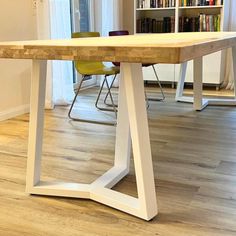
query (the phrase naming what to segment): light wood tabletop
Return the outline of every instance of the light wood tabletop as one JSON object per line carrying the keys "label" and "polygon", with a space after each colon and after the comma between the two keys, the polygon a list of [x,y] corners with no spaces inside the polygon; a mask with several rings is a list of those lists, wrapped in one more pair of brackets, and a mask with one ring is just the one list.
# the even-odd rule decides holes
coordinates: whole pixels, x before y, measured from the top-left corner
{"label": "light wood tabletop", "polygon": [[0,42],[0,58],[32,59],[51,60],[82,60],[105,61],[135,62],[152,63],[171,63],[169,64],[181,63],[202,56],[236,45],[236,32],[194,32],[196,33],[160,34],[143,34],[112,37],[87,38],[81,39],[46,40],[27,41],[15,42]]}

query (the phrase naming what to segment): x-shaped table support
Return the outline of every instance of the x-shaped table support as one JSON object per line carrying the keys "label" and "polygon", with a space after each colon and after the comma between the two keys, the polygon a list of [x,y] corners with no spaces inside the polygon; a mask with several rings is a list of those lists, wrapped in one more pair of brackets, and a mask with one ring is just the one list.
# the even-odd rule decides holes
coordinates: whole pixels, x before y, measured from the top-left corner
{"label": "x-shaped table support", "polygon": [[[67,197],[91,199],[117,209],[146,220],[150,220],[157,215],[157,205],[150,142],[147,115],[146,108],[141,64],[121,63],[121,75],[119,91],[118,118],[116,132],[115,157],[114,166],[91,184],[51,182],[42,182],[40,179],[44,121],[44,110],[46,83],[46,69],[47,61],[33,60],[32,70],[31,95],[30,116],[29,139],[27,168],[26,191],[30,194]],[[138,198],[114,191],[112,188],[116,184],[129,173],[129,169],[131,152],[132,147],[135,167],[138,194]]]}

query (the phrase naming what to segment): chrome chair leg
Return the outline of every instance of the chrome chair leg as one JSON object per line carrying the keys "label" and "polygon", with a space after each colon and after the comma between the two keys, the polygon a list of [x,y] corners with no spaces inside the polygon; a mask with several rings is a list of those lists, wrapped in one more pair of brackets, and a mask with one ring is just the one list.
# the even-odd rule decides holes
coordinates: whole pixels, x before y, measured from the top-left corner
{"label": "chrome chair leg", "polygon": [[[119,105],[115,104],[113,99],[111,89],[113,85],[117,75],[115,75],[113,79],[109,89],[106,94],[104,101],[104,104],[108,106],[113,106],[113,110],[115,110],[115,108],[119,107],[117,106]],[[146,91],[145,93],[146,107],[148,110],[150,106],[149,101],[147,97]],[[110,95],[112,103],[112,104],[107,103],[108,94],[109,95]]]}
{"label": "chrome chair leg", "polygon": [[[149,102],[150,101],[164,101],[165,99],[165,97],[163,89],[158,76],[154,65],[152,65],[153,70],[158,84],[160,88],[162,96],[162,98],[148,98],[147,93],[146,95],[146,91],[145,94],[147,105],[147,109],[148,109],[150,105]],[[113,104],[111,104],[107,103],[107,100],[109,93],[108,91],[107,93],[104,100],[104,104],[106,104],[108,106],[113,106]],[[111,84],[110,89],[111,90],[113,84],[116,78],[117,77],[114,77]],[[115,106],[117,107],[116,103]]]}
{"label": "chrome chair leg", "polygon": [[[95,103],[96,108],[103,111],[108,111],[115,112],[116,117],[117,117],[117,113],[116,104],[115,106],[114,102],[111,92],[111,85],[110,87],[107,79],[108,75],[107,77],[106,75],[101,86],[97,99]],[[107,90],[108,90],[106,96],[110,95],[109,96],[112,104],[110,105],[114,108],[113,109],[101,107],[98,106],[98,103],[100,99],[101,94],[103,90],[105,84],[106,82]],[[114,81],[117,75],[115,75],[113,81]]]}
{"label": "chrome chair leg", "polygon": [[112,103],[113,109],[113,110],[115,113],[116,119],[117,117],[117,109],[112,96],[110,88],[111,90],[111,87],[110,87],[108,82],[106,78],[106,83],[109,93],[110,98]]}
{"label": "chrome chair leg", "polygon": [[[108,91],[104,99],[104,104],[108,106],[113,106],[113,104],[111,104],[107,103],[108,93]],[[110,90],[111,90],[115,80],[117,76],[118,75],[115,75],[112,81],[110,86]],[[117,103],[116,105],[115,103],[115,107],[118,107]]]}
{"label": "chrome chair leg", "polygon": [[146,92],[144,92],[145,94],[146,108],[148,110],[150,106],[148,97],[147,96]]}
{"label": "chrome chair leg", "polygon": [[83,82],[86,77],[86,75],[84,75],[81,80],[79,84],[78,90],[77,91],[70,108],[68,114],[68,116],[71,120],[76,121],[89,123],[96,124],[106,125],[115,126],[116,124],[116,122],[106,122],[86,119],[82,119],[77,117],[73,117],[72,115],[72,111],[77,98],[81,88]]}
{"label": "chrome chair leg", "polygon": [[165,100],[165,96],[163,90],[163,89],[158,76],[154,65],[152,65],[153,70],[158,84],[160,88],[162,96],[162,98],[148,98],[148,101],[164,101]]}
{"label": "chrome chair leg", "polygon": [[79,84],[79,86],[77,90],[76,94],[73,100],[70,108],[68,113],[68,117],[73,120],[78,120],[78,119],[71,116],[72,110],[73,108],[79,93],[83,82],[86,76],[82,76],[82,78]]}

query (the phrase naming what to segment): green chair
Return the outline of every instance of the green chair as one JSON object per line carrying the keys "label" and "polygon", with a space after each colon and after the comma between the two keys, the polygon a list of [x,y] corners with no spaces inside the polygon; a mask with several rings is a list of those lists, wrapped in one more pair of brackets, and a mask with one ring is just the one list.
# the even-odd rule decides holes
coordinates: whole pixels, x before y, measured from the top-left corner
{"label": "green chair", "polygon": [[[107,122],[103,121],[98,121],[85,119],[81,119],[77,117],[73,117],[72,115],[72,111],[77,98],[81,88],[82,84],[86,78],[87,77],[94,75],[104,75],[104,78],[95,103],[96,108],[100,110],[106,111],[110,111],[115,112],[116,117],[117,115],[117,109],[115,105],[111,94],[110,87],[110,86],[108,82],[107,77],[113,75],[115,79],[117,75],[120,72],[119,67],[113,66],[109,67],[105,65],[101,62],[93,61],[75,61],[74,64],[76,71],[82,75],[82,78],[79,84],[78,89],[76,93],[69,111],[68,116],[70,119],[78,121],[85,122],[100,124],[111,125],[115,125],[116,123]],[[98,103],[102,92],[105,85],[107,86],[109,96],[111,100],[113,109],[103,107],[103,108],[98,106]],[[100,36],[99,32],[77,32],[72,34],[72,38],[79,38],[96,37],[100,37]]]}

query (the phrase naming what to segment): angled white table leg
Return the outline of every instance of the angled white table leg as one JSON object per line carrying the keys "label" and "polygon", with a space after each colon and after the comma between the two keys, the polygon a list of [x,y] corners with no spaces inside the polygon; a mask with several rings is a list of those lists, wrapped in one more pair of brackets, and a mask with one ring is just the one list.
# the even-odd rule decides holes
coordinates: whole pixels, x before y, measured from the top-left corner
{"label": "angled white table leg", "polygon": [[182,63],[180,69],[179,79],[177,87],[175,100],[178,101],[182,101],[183,97],[184,83],[186,78],[186,74],[187,66],[188,62],[184,62],[186,63]]}
{"label": "angled white table leg", "polygon": [[201,58],[197,58],[193,60],[193,81],[194,81],[193,85],[194,89],[193,93],[194,93],[193,97],[183,96],[184,84],[184,82],[186,78],[187,62],[181,64],[180,74],[179,79],[175,100],[179,102],[192,103],[194,104],[194,109],[198,111],[202,110],[208,104],[206,100],[202,98],[202,77],[203,71],[202,73],[203,68],[202,63],[202,56]]}
{"label": "angled white table leg", "polygon": [[208,101],[203,99],[202,97],[203,83],[203,59],[204,58],[200,57],[193,60],[193,99],[193,104],[194,108],[196,111],[200,111],[205,108],[208,104]]}
{"label": "angled white table leg", "polygon": [[39,183],[40,179],[41,166],[42,144],[43,135],[44,117],[45,92],[46,84],[46,73],[47,61],[33,60],[32,65],[31,88],[30,116],[29,133],[27,168],[26,187],[26,191],[31,194],[32,189],[35,185]]}
{"label": "angled white table leg", "polygon": [[30,114],[29,133],[27,166],[26,183],[26,192],[30,194],[37,194],[57,196],[64,196],[83,197],[85,198],[89,196],[88,192],[90,187],[89,185],[85,185],[73,183],[50,183],[40,182],[41,167],[42,147],[43,138],[44,118],[45,95],[46,87],[46,81],[47,61],[33,60],[32,63],[31,95],[30,102]]}
{"label": "angled white table leg", "polygon": [[117,183],[125,176],[129,173],[130,160],[131,152],[131,145],[130,128],[128,118],[127,100],[126,95],[125,89],[124,72],[125,71],[121,70],[121,77],[119,87],[118,111],[116,133],[115,156],[114,167],[101,177],[96,180],[93,184],[93,186],[102,186],[107,188],[111,188]]}
{"label": "angled white table leg", "polygon": [[[153,170],[151,153],[149,133],[146,108],[145,99],[144,88],[142,76],[142,64],[137,64],[121,63],[121,77],[119,91],[119,102],[116,151],[115,164],[114,168],[118,167],[125,172],[129,170],[130,152],[130,146],[129,125],[130,129],[133,151],[138,193],[138,199],[124,194],[122,194],[106,188],[99,188],[100,180],[104,181],[104,176],[108,177],[106,174],[92,184],[91,199],[92,199],[118,209],[146,220],[150,220],[157,215],[157,205]],[[110,187],[115,183],[113,182],[108,184]]]}
{"label": "angled white table leg", "polygon": [[[51,182],[44,182],[40,181],[40,173],[42,149],[44,114],[44,108],[46,80],[46,61],[40,61],[34,60],[32,70],[31,108],[30,119],[28,160],[27,165],[27,170],[26,191],[31,194],[80,198],[85,198],[97,201],[104,204],[146,220],[150,220],[157,215],[157,206],[154,179],[151,152],[145,100],[142,73],[142,64],[121,63],[121,76],[119,93],[119,108],[116,141],[115,159],[114,166],[91,184]],[[138,198],[117,192],[111,189],[111,188],[129,173],[131,146],[131,139],[132,139],[136,178],[137,180]]]}
{"label": "angled white table leg", "polygon": [[157,213],[157,203],[156,198],[154,178],[151,152],[149,132],[145,100],[144,85],[143,83],[142,66],[141,64],[132,64],[122,63],[122,70],[124,70],[125,80],[125,85],[128,108],[129,120],[131,133],[131,137],[133,148],[134,162],[138,193],[140,204],[140,214],[142,214],[142,217],[146,219],[150,219],[154,217]]}

